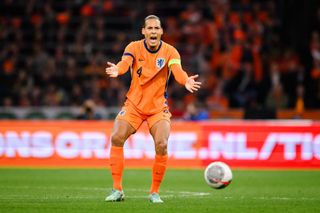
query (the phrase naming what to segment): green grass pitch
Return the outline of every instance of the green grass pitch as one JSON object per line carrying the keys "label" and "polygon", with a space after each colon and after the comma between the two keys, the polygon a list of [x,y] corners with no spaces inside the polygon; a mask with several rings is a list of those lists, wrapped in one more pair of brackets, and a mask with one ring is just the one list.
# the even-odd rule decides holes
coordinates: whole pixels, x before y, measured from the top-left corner
{"label": "green grass pitch", "polygon": [[149,204],[147,197],[151,179],[151,171],[144,169],[126,169],[124,176],[124,187],[126,198],[124,202],[110,203],[104,202],[104,198],[111,191],[111,178],[108,170],[98,169],[28,169],[0,168],[0,212],[44,213],[49,212],[92,212],[96,213],[101,212],[133,212],[160,212],[164,213],[169,212],[195,213],[210,212],[256,212],[286,212],[320,212],[320,170],[315,171],[247,170],[233,170],[234,180],[227,188],[220,190],[215,190],[208,187],[203,178],[203,170],[180,170],[168,169],[161,190],[161,195],[165,203],[161,204]]}

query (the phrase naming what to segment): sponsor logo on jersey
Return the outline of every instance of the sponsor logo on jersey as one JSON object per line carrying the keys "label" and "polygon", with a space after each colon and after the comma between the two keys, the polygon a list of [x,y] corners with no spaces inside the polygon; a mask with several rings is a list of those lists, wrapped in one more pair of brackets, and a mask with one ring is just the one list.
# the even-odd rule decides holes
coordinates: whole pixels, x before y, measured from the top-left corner
{"label": "sponsor logo on jersey", "polygon": [[156,61],[156,65],[158,69],[162,69],[164,67],[165,63],[165,59],[163,58],[157,58]]}

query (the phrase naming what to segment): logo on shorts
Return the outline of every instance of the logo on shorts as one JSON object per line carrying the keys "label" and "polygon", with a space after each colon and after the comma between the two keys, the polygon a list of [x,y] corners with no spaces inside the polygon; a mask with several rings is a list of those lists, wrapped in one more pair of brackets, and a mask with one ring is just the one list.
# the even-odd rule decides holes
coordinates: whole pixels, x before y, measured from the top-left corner
{"label": "logo on shorts", "polygon": [[125,110],[121,110],[119,113],[120,116],[124,116],[126,112]]}
{"label": "logo on shorts", "polygon": [[156,65],[158,69],[162,69],[165,64],[165,59],[163,58],[157,58],[156,61]]}

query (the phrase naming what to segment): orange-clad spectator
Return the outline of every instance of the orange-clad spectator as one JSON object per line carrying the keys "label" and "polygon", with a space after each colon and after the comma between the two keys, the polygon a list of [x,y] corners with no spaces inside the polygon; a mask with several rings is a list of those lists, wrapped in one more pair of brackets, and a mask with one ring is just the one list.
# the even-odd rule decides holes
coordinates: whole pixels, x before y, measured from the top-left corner
{"label": "orange-clad spectator", "polygon": [[283,57],[278,60],[279,68],[280,71],[282,72],[286,72],[291,68],[289,67],[295,66],[299,64],[299,58],[298,56],[293,50],[287,49],[283,56]]}
{"label": "orange-clad spectator", "polygon": [[218,31],[216,25],[214,21],[206,20],[203,25],[201,34],[203,35],[203,42],[205,45],[209,45],[213,43],[218,37]]}
{"label": "orange-clad spectator", "polygon": [[21,26],[22,21],[21,18],[17,17],[13,17],[15,18],[12,18],[11,22],[13,27],[17,29],[19,29]]}
{"label": "orange-clad spectator", "polygon": [[202,13],[197,9],[195,4],[190,3],[190,4],[187,5],[187,9],[180,14],[181,19],[184,21],[197,22],[201,19]]}
{"label": "orange-clad spectator", "polygon": [[217,111],[226,110],[229,106],[229,100],[224,95],[221,86],[217,86],[214,90],[212,95],[210,96],[206,99],[206,103],[208,107],[209,110],[219,110]]}
{"label": "orange-clad spectator", "polygon": [[179,41],[181,37],[181,31],[176,29],[179,29],[178,22],[177,24],[177,19],[174,17],[168,17],[166,20],[165,24],[166,28],[166,34],[163,35],[163,39],[168,43],[174,46],[176,45]]}
{"label": "orange-clad spectator", "polygon": [[233,36],[236,41],[243,41],[247,38],[246,37],[245,33],[242,29],[238,28],[234,30]]}
{"label": "orange-clad spectator", "polygon": [[254,21],[251,11],[247,11],[243,13],[243,22],[247,25],[251,25],[253,22]]}
{"label": "orange-clad spectator", "polygon": [[259,37],[255,37],[254,41],[252,45],[252,51],[253,61],[253,65],[255,80],[258,82],[262,81],[263,75],[263,67],[261,55],[260,49],[261,51],[261,40]]}
{"label": "orange-clad spectator", "polygon": [[257,17],[258,15],[258,20],[262,22],[263,23],[267,23],[269,19],[268,14],[266,11],[259,11]]}
{"label": "orange-clad spectator", "polygon": [[303,85],[298,85],[296,89],[297,89],[297,97],[295,105],[296,116],[297,118],[301,118],[301,116],[304,111],[305,106],[304,99],[304,89]]}
{"label": "orange-clad spectator", "polygon": [[231,71],[238,70],[240,68],[240,64],[243,54],[243,48],[241,44],[240,43],[236,43],[232,48],[231,46],[230,56],[230,60],[231,66],[233,70]]}
{"label": "orange-clad spectator", "polygon": [[225,25],[225,14],[220,12],[217,12],[216,16],[215,17],[215,23],[218,29],[222,29]]}
{"label": "orange-clad spectator", "polygon": [[15,64],[14,60],[10,59],[6,59],[3,64],[3,71],[8,74],[14,72]]}
{"label": "orange-clad spectator", "polygon": [[103,9],[105,12],[109,12],[113,10],[114,8],[114,1],[110,0],[105,0],[103,3]]}
{"label": "orange-clad spectator", "polygon": [[33,14],[31,17],[31,23],[36,26],[37,26],[41,25],[43,21],[43,17],[41,15],[37,14]]}
{"label": "orange-clad spectator", "polygon": [[320,79],[320,61],[314,61],[314,65],[311,71],[311,77],[314,79]]}
{"label": "orange-clad spectator", "polygon": [[88,17],[93,15],[93,8],[90,6],[92,5],[86,4],[82,6],[81,9],[81,15],[85,17]]}
{"label": "orange-clad spectator", "polygon": [[56,16],[56,18],[57,22],[61,25],[65,25],[68,24],[68,23],[70,19],[70,14],[67,12],[60,12],[62,13],[58,13]]}
{"label": "orange-clad spectator", "polygon": [[231,25],[238,26],[241,24],[240,16],[238,12],[233,11],[229,13],[229,21]]}
{"label": "orange-clad spectator", "polygon": [[195,101],[196,99],[196,97],[195,96],[191,94],[187,94],[187,96],[186,94],[183,100],[184,104],[188,104]]}

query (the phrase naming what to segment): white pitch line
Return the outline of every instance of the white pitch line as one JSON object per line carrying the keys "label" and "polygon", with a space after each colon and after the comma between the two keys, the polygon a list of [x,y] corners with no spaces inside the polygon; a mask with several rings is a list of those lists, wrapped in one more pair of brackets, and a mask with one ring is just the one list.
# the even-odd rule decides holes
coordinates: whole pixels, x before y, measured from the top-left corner
{"label": "white pitch line", "polygon": [[[260,197],[250,197],[251,199],[258,200],[285,200],[283,201],[288,200],[286,201],[298,200],[315,201],[320,200],[320,198],[316,198],[302,197],[268,197],[262,196]],[[248,200],[248,197],[243,196],[239,197],[235,197],[229,196],[228,197],[224,197],[224,199],[235,199]]]}
{"label": "white pitch line", "polygon": [[[175,191],[167,190],[163,190],[162,193],[167,194],[173,194],[171,195],[166,195],[169,196],[174,196],[178,195],[183,196],[206,196],[210,195],[210,193],[204,192],[199,192],[183,191]],[[131,189],[124,190],[127,191],[131,191],[136,192],[134,191],[140,192],[144,192],[148,193],[148,190],[146,190],[130,188]],[[162,196],[164,196],[163,194]]]}
{"label": "white pitch line", "polygon": [[[29,189],[50,190],[61,189],[73,191],[74,190],[97,191],[100,191],[108,193],[110,188],[106,187],[59,187],[49,186],[45,187],[39,186],[0,186],[0,188],[13,189]],[[249,200],[247,199],[262,200],[276,200],[291,201],[295,200],[316,201],[320,201],[320,198],[302,197],[268,197],[264,196],[256,197],[249,196],[251,197],[239,196],[241,197],[229,196],[222,197],[229,200],[234,199],[244,199]],[[180,191],[163,190],[161,196],[161,197],[165,198],[180,197],[198,197],[202,196],[202,197],[211,195],[211,193],[205,192]],[[133,198],[146,198],[149,191],[145,189],[131,188],[123,190],[126,192],[142,192],[147,195],[130,195],[126,197]],[[82,199],[89,198],[96,198],[91,196],[79,196],[75,197],[73,196],[69,198],[78,198]],[[9,197],[24,197],[23,195],[15,196],[17,195],[12,195]],[[0,197],[0,200],[5,200],[5,197]],[[45,199],[50,199],[49,197]]]}
{"label": "white pitch line", "polygon": [[316,198],[299,197],[296,198],[292,197],[254,197],[254,199],[265,200],[320,200],[318,197],[318,199]]}
{"label": "white pitch line", "polygon": [[[29,186],[1,186],[0,188],[15,189],[31,189],[50,190],[60,189],[71,190],[76,190],[95,191],[103,191],[108,192],[108,188],[100,187],[60,187],[46,186],[48,187],[36,186],[31,187]],[[177,191],[163,190],[162,193],[161,197],[190,197],[207,196],[211,194],[206,192],[201,192],[181,191]],[[146,195],[150,191],[146,190],[133,188],[129,188],[123,191],[128,192],[144,192]],[[129,197],[136,198],[141,198],[146,196],[131,196]]]}

